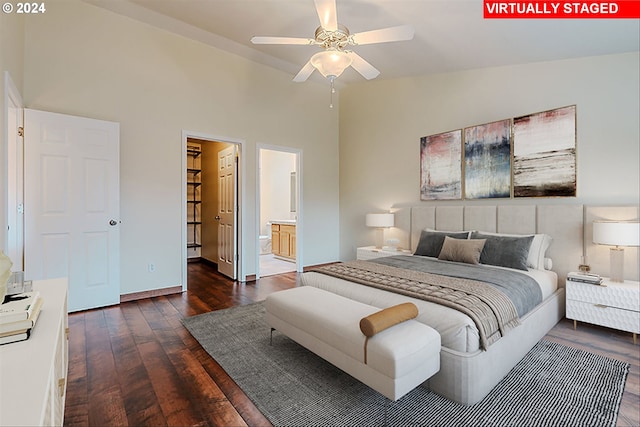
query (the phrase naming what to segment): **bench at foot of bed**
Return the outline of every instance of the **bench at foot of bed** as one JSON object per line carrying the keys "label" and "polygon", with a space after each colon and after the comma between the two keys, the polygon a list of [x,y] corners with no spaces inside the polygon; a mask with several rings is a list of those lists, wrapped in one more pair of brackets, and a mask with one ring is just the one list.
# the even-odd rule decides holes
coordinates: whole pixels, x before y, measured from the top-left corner
{"label": "bench at foot of bed", "polygon": [[365,384],[392,400],[398,399],[434,375],[440,368],[440,336],[433,328],[413,320],[408,320],[377,333],[366,341],[366,364],[365,359],[365,336],[359,327],[361,319],[379,311],[380,309],[316,288],[304,286],[270,294],[265,301],[266,319],[270,327],[282,333]]}

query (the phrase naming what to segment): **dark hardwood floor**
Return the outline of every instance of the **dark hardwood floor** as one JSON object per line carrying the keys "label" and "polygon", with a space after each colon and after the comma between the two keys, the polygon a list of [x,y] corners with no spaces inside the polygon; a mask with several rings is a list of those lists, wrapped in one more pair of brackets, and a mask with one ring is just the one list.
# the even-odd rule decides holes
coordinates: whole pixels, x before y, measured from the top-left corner
{"label": "dark hardwood floor", "polygon": [[[269,426],[269,422],[181,324],[181,318],[211,311],[261,301],[271,292],[297,286],[298,274],[292,273],[267,277],[245,284],[235,283],[219,275],[205,264],[189,264],[189,289],[187,293],[164,296],[124,303],[117,306],[70,314],[69,368],[65,416],[65,426]],[[630,334],[583,324],[574,331],[572,322],[565,319],[551,330],[546,339],[629,362],[631,367],[621,405],[618,426],[640,426],[640,345],[634,345]]]}

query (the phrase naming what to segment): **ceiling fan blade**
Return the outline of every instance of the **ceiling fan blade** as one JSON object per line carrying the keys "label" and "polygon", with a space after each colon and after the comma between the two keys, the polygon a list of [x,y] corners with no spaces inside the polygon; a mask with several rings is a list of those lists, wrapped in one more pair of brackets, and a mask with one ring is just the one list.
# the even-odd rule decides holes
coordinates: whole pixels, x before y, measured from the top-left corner
{"label": "ceiling fan blade", "polygon": [[314,0],[321,27],[328,31],[336,31],[338,28],[337,17],[336,4],[336,0]]}
{"label": "ceiling fan blade", "polygon": [[275,44],[298,45],[311,45],[316,43],[315,40],[307,38],[278,37],[262,36],[255,36],[250,39],[253,44]]}
{"label": "ceiling fan blade", "polygon": [[414,36],[414,30],[412,26],[408,25],[401,25],[403,26],[390,27],[382,29],[369,31],[353,34],[351,37],[355,45],[360,45],[407,40],[411,40]]}
{"label": "ceiling fan blade", "polygon": [[308,61],[305,65],[293,79],[294,82],[302,82],[306,81],[316,68],[311,64],[311,61]]}
{"label": "ceiling fan blade", "polygon": [[351,66],[365,78],[368,80],[375,78],[380,74],[380,71],[378,70],[365,60],[356,53],[351,51],[349,54],[351,56],[352,60]]}

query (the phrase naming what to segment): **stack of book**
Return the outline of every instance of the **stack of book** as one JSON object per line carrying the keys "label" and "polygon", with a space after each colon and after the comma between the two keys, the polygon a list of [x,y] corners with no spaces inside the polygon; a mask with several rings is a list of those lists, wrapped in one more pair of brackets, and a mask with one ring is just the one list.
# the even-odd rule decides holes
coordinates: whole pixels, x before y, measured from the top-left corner
{"label": "stack of book", "polygon": [[34,291],[5,297],[4,301],[0,306],[0,344],[5,344],[28,339],[35,325],[41,310],[43,300],[38,291]]}
{"label": "stack of book", "polygon": [[567,276],[567,280],[584,283],[592,284],[597,285],[602,285],[603,281],[602,277],[596,274],[587,273],[579,272],[570,272]]}

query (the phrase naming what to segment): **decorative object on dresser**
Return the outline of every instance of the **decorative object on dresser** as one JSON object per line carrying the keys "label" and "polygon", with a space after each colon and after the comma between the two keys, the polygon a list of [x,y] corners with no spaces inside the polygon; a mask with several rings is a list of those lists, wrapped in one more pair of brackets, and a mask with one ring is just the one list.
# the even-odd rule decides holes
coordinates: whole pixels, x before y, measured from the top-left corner
{"label": "decorative object on dresser", "polygon": [[577,328],[577,320],[633,333],[634,344],[637,342],[637,335],[640,331],[640,283],[636,281],[615,282],[607,278],[603,278],[602,286],[598,286],[588,283],[580,282],[573,280],[566,280],[566,317],[574,321],[574,328]]}
{"label": "decorative object on dresser", "polygon": [[366,215],[366,226],[376,228],[376,248],[381,249],[384,243],[384,229],[390,227],[394,226],[394,213],[371,213]]}
{"label": "decorative object on dresser", "polygon": [[67,298],[68,281],[65,277],[57,279],[37,280],[33,282],[34,290],[38,292],[46,302],[46,309],[41,310],[37,327],[28,340],[0,346],[0,358],[3,367],[0,385],[0,426],[64,426],[64,413],[66,393],[68,360],[68,319]]}
{"label": "decorative object on dresser", "polygon": [[38,291],[34,291],[22,294],[9,295],[5,296],[4,301],[0,306],[0,344],[6,344],[25,340],[29,338],[38,318],[43,302],[43,300]]}
{"label": "decorative object on dresser", "polygon": [[610,249],[610,280],[614,282],[624,282],[624,246],[640,246],[640,223],[627,221],[593,221],[593,242],[597,244],[615,246]]}

